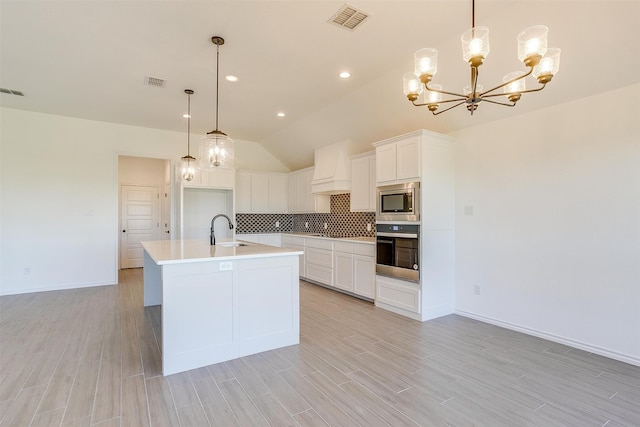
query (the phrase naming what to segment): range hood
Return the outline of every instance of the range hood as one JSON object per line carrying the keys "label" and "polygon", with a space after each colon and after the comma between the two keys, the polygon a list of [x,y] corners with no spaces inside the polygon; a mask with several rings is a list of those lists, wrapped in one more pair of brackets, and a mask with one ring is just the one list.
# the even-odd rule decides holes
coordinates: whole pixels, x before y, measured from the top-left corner
{"label": "range hood", "polygon": [[314,172],[311,191],[315,194],[336,194],[349,193],[351,190],[351,162],[352,146],[351,141],[347,140],[322,147],[315,150]]}

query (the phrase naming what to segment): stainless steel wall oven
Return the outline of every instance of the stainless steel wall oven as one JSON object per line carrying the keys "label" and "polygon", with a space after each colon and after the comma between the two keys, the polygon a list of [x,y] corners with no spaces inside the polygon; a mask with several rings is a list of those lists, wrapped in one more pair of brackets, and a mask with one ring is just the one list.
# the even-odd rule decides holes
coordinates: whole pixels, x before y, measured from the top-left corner
{"label": "stainless steel wall oven", "polygon": [[410,281],[419,282],[420,277],[419,272],[420,259],[419,248],[419,225],[415,224],[401,224],[403,223],[389,224],[376,224],[376,273],[380,275],[387,276]]}

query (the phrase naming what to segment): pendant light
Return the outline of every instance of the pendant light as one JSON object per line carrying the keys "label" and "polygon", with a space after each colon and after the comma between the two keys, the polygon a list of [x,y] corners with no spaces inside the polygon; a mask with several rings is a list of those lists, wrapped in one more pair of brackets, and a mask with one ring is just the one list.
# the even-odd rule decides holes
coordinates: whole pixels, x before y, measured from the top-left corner
{"label": "pendant light", "polygon": [[190,98],[194,91],[190,89],[185,89],[184,91],[188,96],[188,111],[186,116],[188,125],[187,128],[187,148],[188,152],[187,155],[181,158],[181,171],[182,179],[186,181],[192,181],[194,177],[196,169],[196,163],[197,159],[190,155],[190,121],[191,119]]}
{"label": "pendant light", "polygon": [[216,94],[215,117],[215,130],[208,132],[206,137],[202,138],[200,146],[200,162],[202,169],[210,169],[222,167],[225,168],[232,168],[234,155],[234,143],[226,134],[218,129],[219,67],[219,54],[220,46],[224,44],[224,38],[217,36],[213,36],[210,41],[216,46]]}

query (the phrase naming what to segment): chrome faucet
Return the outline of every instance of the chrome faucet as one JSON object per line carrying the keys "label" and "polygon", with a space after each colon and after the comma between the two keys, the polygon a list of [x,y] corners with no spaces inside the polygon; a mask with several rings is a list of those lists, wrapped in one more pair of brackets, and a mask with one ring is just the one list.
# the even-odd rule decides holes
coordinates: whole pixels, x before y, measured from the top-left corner
{"label": "chrome faucet", "polygon": [[214,225],[215,221],[218,217],[223,217],[227,219],[229,225],[229,229],[231,230],[235,227],[234,226],[231,220],[227,215],[223,214],[219,214],[215,216],[214,216],[211,222],[211,226],[210,243],[211,245],[215,245]]}

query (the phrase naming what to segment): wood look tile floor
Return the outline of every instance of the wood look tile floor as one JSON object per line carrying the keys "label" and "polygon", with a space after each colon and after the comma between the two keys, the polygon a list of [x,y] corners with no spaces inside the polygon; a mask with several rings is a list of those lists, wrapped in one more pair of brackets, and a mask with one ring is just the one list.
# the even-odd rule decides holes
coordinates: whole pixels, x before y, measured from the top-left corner
{"label": "wood look tile floor", "polygon": [[160,345],[160,307],[142,307],[142,270],[122,270],[119,285],[0,297],[0,426],[304,426],[640,426],[640,368],[523,334],[453,315],[423,323],[410,320],[376,308],[371,304],[301,281],[301,344],[165,377],[161,375]]}

